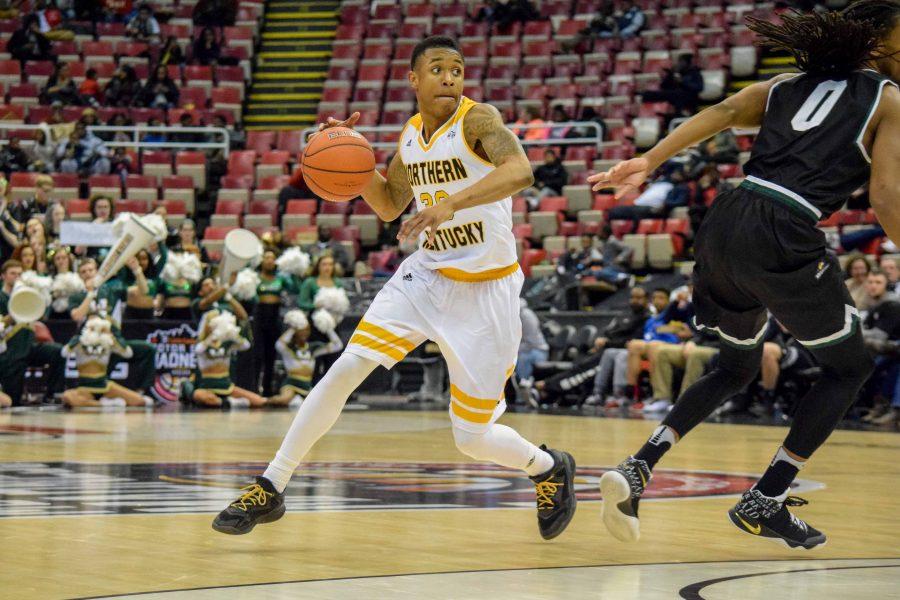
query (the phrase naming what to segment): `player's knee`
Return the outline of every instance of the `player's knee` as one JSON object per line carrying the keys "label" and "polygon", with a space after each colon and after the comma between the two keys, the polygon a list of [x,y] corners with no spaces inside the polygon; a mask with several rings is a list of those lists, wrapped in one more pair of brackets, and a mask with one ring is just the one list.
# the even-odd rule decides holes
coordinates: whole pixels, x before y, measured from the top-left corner
{"label": "player's knee", "polygon": [[875,369],[875,365],[874,361],[867,351],[853,353],[848,353],[844,356],[836,357],[832,360],[819,360],[821,366],[825,374],[842,382],[853,385],[860,386],[871,376]]}
{"label": "player's knee", "polygon": [[459,451],[472,458],[478,460],[485,460],[487,455],[486,433],[472,433],[454,426],[453,431],[454,440]]}

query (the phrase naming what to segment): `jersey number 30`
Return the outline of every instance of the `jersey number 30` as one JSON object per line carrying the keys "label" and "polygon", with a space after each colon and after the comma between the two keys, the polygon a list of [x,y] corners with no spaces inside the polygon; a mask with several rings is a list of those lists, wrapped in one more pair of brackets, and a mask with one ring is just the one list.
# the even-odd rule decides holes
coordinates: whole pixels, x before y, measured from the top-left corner
{"label": "jersey number 30", "polygon": [[449,194],[443,190],[439,190],[435,192],[434,196],[426,192],[420,193],[420,199],[423,204],[427,207],[431,207],[449,198]]}
{"label": "jersey number 30", "polygon": [[840,81],[828,80],[819,84],[796,113],[791,121],[791,125],[795,131],[806,131],[820,125],[832,110],[847,86],[847,80]]}

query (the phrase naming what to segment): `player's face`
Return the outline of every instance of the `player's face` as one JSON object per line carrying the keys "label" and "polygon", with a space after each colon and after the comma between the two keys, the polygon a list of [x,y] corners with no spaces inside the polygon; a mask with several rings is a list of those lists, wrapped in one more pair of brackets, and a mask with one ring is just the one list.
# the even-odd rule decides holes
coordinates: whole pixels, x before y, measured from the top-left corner
{"label": "player's face", "polygon": [[464,77],[464,63],[460,54],[452,50],[444,48],[432,48],[427,50],[418,58],[415,69],[410,74],[409,78],[411,86],[416,92],[418,103],[421,110],[430,112],[439,117],[448,117],[456,110],[462,93]]}
{"label": "player's face", "polygon": [[877,61],[879,71],[891,78],[895,83],[900,83],[900,19],[896,19],[893,29],[884,41],[883,50],[884,58]]}

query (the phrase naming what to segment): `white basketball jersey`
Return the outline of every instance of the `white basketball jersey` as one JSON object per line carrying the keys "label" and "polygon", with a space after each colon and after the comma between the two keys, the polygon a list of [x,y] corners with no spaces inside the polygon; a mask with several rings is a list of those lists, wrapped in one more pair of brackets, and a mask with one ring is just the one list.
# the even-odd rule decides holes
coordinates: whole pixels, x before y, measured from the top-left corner
{"label": "white basketball jersey", "polygon": [[[482,281],[504,277],[518,270],[515,240],[512,231],[512,199],[508,197],[496,202],[456,211],[454,218],[439,226],[434,244],[426,244],[427,236],[422,233],[419,243],[423,267],[436,270],[452,279],[464,281]],[[477,155],[469,146],[463,131],[463,120],[467,112],[477,103],[463,96],[456,111],[425,143],[422,132],[423,125],[421,115],[417,114],[408,121],[401,134],[399,145],[400,155],[419,210],[425,209],[474,184],[494,170],[494,166]]]}

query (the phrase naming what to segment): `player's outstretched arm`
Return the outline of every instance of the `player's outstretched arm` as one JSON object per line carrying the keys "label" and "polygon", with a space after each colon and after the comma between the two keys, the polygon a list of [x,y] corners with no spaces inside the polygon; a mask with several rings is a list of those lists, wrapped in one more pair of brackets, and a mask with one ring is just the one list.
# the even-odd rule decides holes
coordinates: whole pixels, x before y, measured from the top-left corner
{"label": "player's outstretched arm", "polygon": [[612,187],[616,189],[617,198],[639,187],[648,176],[667,160],[687,148],[731,127],[757,127],[762,123],[769,92],[776,83],[795,76],[795,74],[784,74],[769,80],[751,85],[736,94],[713,106],[702,111],[685,122],[664,138],[642,157],[624,161],[614,166],[611,170],[590,176],[587,181],[593,184],[594,191]]}
{"label": "player's outstretched arm", "polygon": [[439,204],[421,211],[403,224],[397,239],[403,240],[417,237],[423,231],[430,230],[429,241],[436,234],[438,225],[452,218],[456,211],[494,202],[513,195],[532,185],[535,180],[530,163],[518,139],[505,125],[499,111],[489,104],[477,104],[467,113],[463,122],[463,134],[469,146],[476,152],[480,149],[496,169],[473,185],[451,196]]}
{"label": "player's outstretched arm", "polygon": [[872,161],[869,193],[871,205],[875,211],[882,226],[890,239],[896,244],[900,244],[900,91],[892,86],[886,86],[878,110],[882,115],[875,115],[877,126],[872,147]]}

